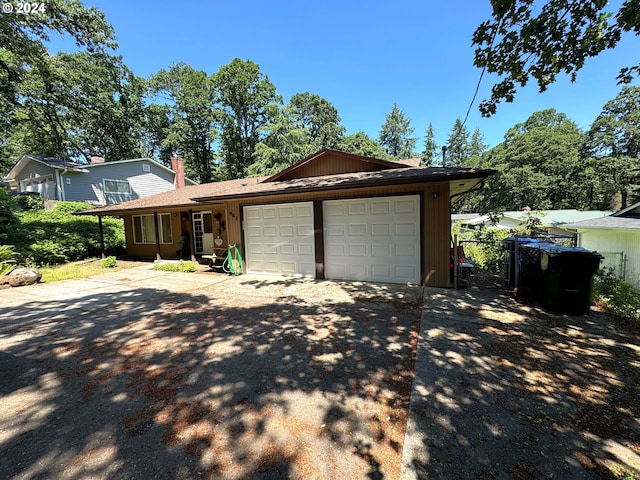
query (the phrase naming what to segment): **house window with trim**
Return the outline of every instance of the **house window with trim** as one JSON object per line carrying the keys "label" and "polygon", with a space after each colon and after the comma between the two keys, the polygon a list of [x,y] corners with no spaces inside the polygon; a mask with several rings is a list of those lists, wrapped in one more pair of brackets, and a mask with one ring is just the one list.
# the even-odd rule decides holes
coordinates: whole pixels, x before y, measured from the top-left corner
{"label": "house window with trim", "polygon": [[[156,236],[154,219],[154,215],[134,215],[133,220],[134,242],[144,244],[156,244]],[[173,243],[171,227],[171,219],[170,214],[166,213],[167,214],[158,214],[158,220],[160,243],[170,244]]]}
{"label": "house window with trim", "polygon": [[129,182],[125,180],[114,180],[104,179],[104,190],[105,194],[131,194],[131,188]]}

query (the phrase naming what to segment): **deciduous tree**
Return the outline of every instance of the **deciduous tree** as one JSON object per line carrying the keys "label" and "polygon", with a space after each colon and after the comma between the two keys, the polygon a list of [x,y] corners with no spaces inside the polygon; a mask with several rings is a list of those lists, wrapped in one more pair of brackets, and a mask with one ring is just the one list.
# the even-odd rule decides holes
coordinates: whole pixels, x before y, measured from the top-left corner
{"label": "deciduous tree", "polygon": [[620,208],[627,208],[630,195],[633,201],[640,195],[640,87],[631,86],[623,88],[617,96],[605,104],[602,111],[592,125],[587,135],[587,152],[594,160],[595,169],[599,174],[600,179],[608,184],[610,193],[614,192],[620,195]]}
{"label": "deciduous tree", "polygon": [[[531,77],[536,81],[541,92],[554,82],[558,74],[568,74],[573,82],[587,59],[616,46],[624,32],[640,33],[640,17],[637,0],[624,0],[617,12],[608,11],[608,0],[575,1],[567,0],[536,1],[532,0],[491,0],[492,18],[480,24],[473,35],[472,42],[476,47],[474,64],[502,78],[492,88],[491,97],[480,104],[480,112],[486,116],[494,115],[498,103],[502,101],[512,102],[518,86],[525,86]],[[618,76],[620,82],[627,83],[640,72],[640,65],[632,65],[621,70]]]}
{"label": "deciduous tree", "polygon": [[267,76],[261,73],[259,66],[250,60],[242,60],[237,58],[228,64],[221,67],[213,76],[213,82],[216,94],[215,101],[218,111],[217,117],[221,132],[221,149],[229,179],[241,178],[247,175],[249,166],[255,161],[255,149],[261,137],[261,129],[272,119],[272,115],[278,111],[272,107],[282,103],[281,97],[276,93],[276,89]]}
{"label": "deciduous tree", "polygon": [[178,63],[165,70],[161,70],[150,78],[149,83],[152,94],[165,99],[170,108],[171,114],[170,123],[166,137],[162,141],[162,147],[171,151],[182,155],[185,161],[185,170],[188,175],[203,183],[211,181],[213,177],[214,161],[213,147],[216,136],[215,124],[217,119],[214,107],[215,92],[212,80],[204,71],[199,71],[184,63]]}

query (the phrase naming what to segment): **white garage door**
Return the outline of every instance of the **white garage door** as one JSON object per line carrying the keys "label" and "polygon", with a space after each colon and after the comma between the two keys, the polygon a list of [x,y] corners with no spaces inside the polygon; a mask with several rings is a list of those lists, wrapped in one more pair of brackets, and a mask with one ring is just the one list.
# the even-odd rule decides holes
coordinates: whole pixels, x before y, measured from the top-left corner
{"label": "white garage door", "polygon": [[325,276],[330,279],[363,280],[397,283],[420,283],[420,203],[418,195],[405,196],[325,201],[323,205],[324,217],[325,261]]}
{"label": "white garage door", "polygon": [[247,271],[251,273],[269,273],[289,275],[315,277],[315,260],[314,237],[313,206],[312,202],[249,206],[244,208],[246,254]]}

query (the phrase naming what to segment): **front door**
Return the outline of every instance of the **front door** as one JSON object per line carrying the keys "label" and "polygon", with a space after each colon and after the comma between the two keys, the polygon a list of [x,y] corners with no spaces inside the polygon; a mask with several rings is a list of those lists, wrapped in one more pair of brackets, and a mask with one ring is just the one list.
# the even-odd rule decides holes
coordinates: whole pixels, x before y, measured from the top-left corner
{"label": "front door", "polygon": [[195,250],[195,254],[210,254],[213,252],[214,240],[212,216],[211,211],[207,211],[203,212],[194,212],[192,217],[193,223],[193,234]]}

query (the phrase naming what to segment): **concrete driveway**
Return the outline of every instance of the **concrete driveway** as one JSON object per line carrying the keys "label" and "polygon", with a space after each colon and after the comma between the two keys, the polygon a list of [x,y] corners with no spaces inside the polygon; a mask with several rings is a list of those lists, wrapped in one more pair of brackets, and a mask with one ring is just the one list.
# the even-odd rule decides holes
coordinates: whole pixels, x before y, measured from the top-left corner
{"label": "concrete driveway", "polygon": [[0,478],[49,478],[259,478],[548,479],[640,480],[640,334],[594,310],[587,316],[556,315],[516,301],[504,292],[471,288],[459,291],[397,286],[299,280],[257,276],[229,277],[210,273],[184,274],[157,272],[143,267],[72,281],[0,291]]}
{"label": "concrete driveway", "polygon": [[192,274],[157,272],[145,266],[83,279],[0,290],[0,477],[21,479],[244,478],[399,478],[423,293],[419,287],[312,281],[247,275],[234,277],[207,272]]}

